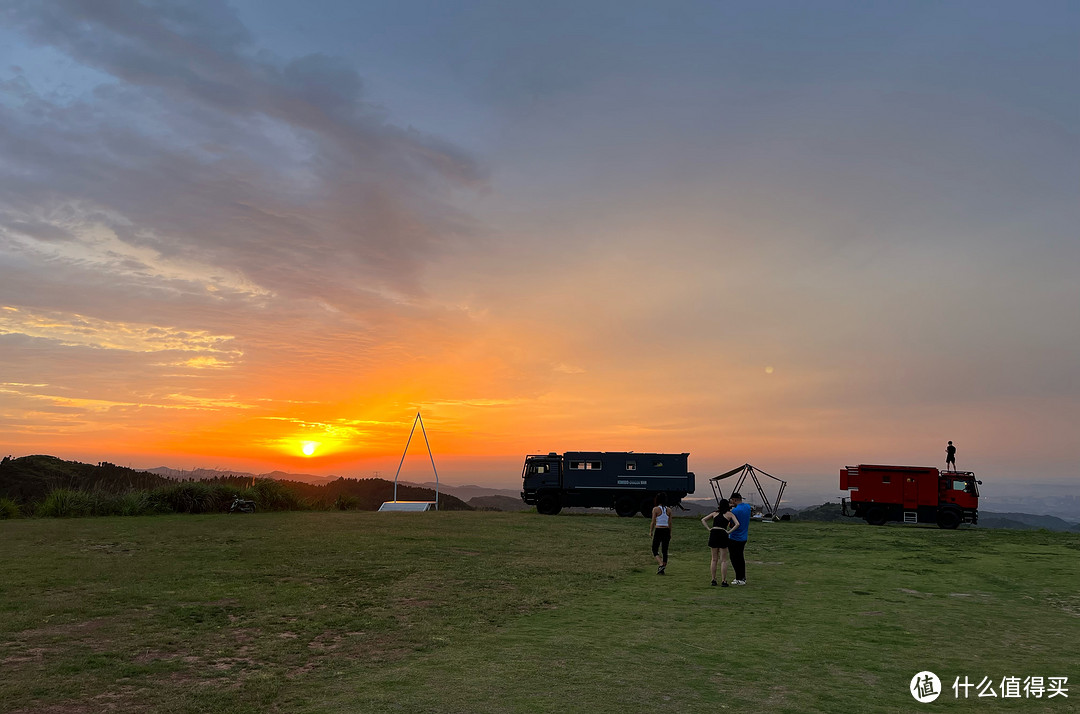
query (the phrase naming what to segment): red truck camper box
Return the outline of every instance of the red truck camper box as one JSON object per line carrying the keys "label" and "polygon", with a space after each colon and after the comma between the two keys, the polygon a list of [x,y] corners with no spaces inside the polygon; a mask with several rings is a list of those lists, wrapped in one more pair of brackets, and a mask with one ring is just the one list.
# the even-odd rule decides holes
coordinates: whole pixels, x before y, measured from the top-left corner
{"label": "red truck camper box", "polygon": [[849,492],[849,497],[842,499],[843,515],[862,518],[872,525],[881,525],[889,521],[908,523],[936,523],[940,528],[953,529],[963,523],[977,524],[978,515],[978,481],[972,471],[941,471],[932,467],[893,466],[888,465],[860,465],[847,467],[840,470],[840,488]]}

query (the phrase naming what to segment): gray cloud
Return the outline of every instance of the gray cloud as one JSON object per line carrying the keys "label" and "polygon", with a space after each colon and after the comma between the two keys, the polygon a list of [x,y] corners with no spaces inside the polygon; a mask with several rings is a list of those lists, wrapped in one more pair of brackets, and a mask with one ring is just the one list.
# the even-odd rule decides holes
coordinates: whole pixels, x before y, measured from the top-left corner
{"label": "gray cloud", "polygon": [[72,230],[71,222],[108,228],[125,244],[150,249],[163,256],[220,266],[285,295],[313,296],[343,306],[361,305],[379,293],[416,294],[419,267],[474,233],[469,219],[450,206],[454,190],[475,187],[483,177],[475,162],[445,142],[389,123],[380,108],[366,101],[360,76],[344,62],[318,54],[282,62],[257,49],[236,16],[222,3],[54,2],[15,3],[4,18],[28,36],[114,78],[80,100],[63,104],[40,93],[19,75],[1,87],[9,101],[0,107],[0,206],[39,206],[42,214],[59,209],[78,213],[67,226],[22,220],[7,228],[50,241]]}

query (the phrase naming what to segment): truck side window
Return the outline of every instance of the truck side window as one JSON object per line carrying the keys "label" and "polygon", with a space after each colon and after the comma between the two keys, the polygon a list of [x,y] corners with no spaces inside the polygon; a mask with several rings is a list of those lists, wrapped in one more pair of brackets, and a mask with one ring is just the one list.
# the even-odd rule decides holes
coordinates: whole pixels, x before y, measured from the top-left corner
{"label": "truck side window", "polygon": [[578,470],[582,470],[586,469],[584,461],[571,461],[569,465],[570,469]]}
{"label": "truck side window", "polygon": [[656,460],[652,462],[652,466],[655,468],[662,468],[663,466],[663,462],[659,460]]}
{"label": "truck side window", "polygon": [[887,484],[891,483],[891,475],[882,475],[882,482],[883,484]]}
{"label": "truck side window", "polygon": [[601,461],[588,461],[586,468],[590,470],[601,470]]}
{"label": "truck side window", "polygon": [[629,471],[633,471],[636,470],[636,462],[632,461],[627,461],[629,462],[626,462],[625,470]]}
{"label": "truck side window", "polygon": [[968,490],[968,482],[961,480],[954,480],[952,484],[952,489],[954,490],[961,491]]}

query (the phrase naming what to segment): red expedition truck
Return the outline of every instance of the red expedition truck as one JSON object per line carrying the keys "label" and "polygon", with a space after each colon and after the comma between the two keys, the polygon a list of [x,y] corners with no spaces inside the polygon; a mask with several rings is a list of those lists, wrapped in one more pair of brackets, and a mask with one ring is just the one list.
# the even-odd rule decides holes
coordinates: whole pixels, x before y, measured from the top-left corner
{"label": "red expedition truck", "polygon": [[976,524],[978,517],[978,482],[973,472],[957,471],[940,471],[936,468],[880,465],[847,466],[840,471],[840,489],[850,491],[850,497],[842,499],[843,515],[862,518],[872,525],[881,525],[889,521],[908,523],[936,523],[940,528],[954,529],[962,523]]}

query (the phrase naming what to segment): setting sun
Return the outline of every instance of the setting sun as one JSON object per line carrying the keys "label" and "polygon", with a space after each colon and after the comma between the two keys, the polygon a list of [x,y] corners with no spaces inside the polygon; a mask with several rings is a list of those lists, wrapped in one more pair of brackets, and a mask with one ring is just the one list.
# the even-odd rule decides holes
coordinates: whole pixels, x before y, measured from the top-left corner
{"label": "setting sun", "polygon": [[319,443],[311,441],[302,442],[301,448],[302,452],[305,456],[312,456],[315,452],[319,445]]}

